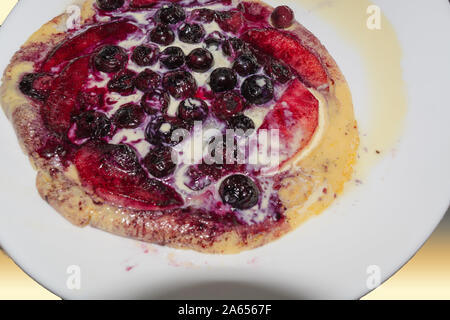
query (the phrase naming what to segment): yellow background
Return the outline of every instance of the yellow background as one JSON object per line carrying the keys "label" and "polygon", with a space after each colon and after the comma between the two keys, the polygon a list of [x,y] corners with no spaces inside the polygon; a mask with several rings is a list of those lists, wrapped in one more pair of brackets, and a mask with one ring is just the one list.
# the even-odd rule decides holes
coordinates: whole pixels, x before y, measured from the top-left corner
{"label": "yellow background", "polygon": [[[385,283],[362,299],[450,299],[450,214],[448,211],[446,217],[441,223],[430,239],[426,243],[411,261],[407,263],[404,267]],[[60,299],[42,287],[22,271],[0,249],[0,299]],[[1,0],[0,7],[0,25],[2,22],[18,0]]]}

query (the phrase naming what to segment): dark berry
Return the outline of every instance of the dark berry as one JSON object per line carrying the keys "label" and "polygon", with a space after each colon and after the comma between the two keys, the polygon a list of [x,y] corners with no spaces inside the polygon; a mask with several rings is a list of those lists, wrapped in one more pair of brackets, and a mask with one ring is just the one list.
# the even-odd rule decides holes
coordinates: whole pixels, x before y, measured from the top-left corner
{"label": "dark berry", "polygon": [[161,76],[157,73],[149,69],[145,69],[145,70],[138,74],[134,80],[134,84],[137,89],[143,92],[147,92],[154,91],[159,85],[161,81]]}
{"label": "dark berry", "polygon": [[222,119],[227,119],[243,111],[244,107],[243,101],[240,96],[233,92],[227,92],[222,94],[215,99],[212,106],[212,109],[216,116]]}
{"label": "dark berry", "polygon": [[190,24],[186,23],[182,25],[181,25],[178,30],[178,36],[180,40],[180,41],[191,44],[195,44],[200,43],[203,39],[205,35],[205,31],[203,27],[201,25],[197,24]]}
{"label": "dark berry", "polygon": [[104,105],[104,94],[103,89],[100,89],[94,88],[87,91],[80,91],[77,97],[77,100],[79,107],[80,110],[97,109],[102,109]]}
{"label": "dark berry", "polygon": [[215,13],[213,10],[205,8],[199,8],[201,9],[196,9],[192,10],[190,18],[194,21],[205,23],[212,23],[215,17]]}
{"label": "dark berry", "polygon": [[128,103],[120,107],[116,112],[113,117],[113,122],[117,128],[122,128],[131,129],[139,127],[143,123],[145,119],[145,115],[143,110],[141,106],[132,103]]}
{"label": "dark berry", "polygon": [[197,91],[197,84],[194,78],[190,73],[185,71],[180,70],[178,71],[172,71],[165,74],[163,78],[163,87],[176,99],[186,99],[195,95]]}
{"label": "dark berry", "polygon": [[237,84],[237,76],[235,72],[231,69],[227,68],[217,68],[211,73],[210,78],[210,82],[209,82],[211,89],[215,92],[222,92],[231,90],[235,88]]}
{"label": "dark berry", "polygon": [[266,64],[264,68],[265,73],[274,80],[278,82],[283,84],[287,82],[292,79],[293,75],[289,67],[283,63],[280,62],[275,60],[272,60],[272,61]]}
{"label": "dark berry", "polygon": [[208,113],[208,106],[203,100],[195,98],[188,98],[190,99],[183,100],[180,104],[178,110],[178,117],[182,120],[189,122],[199,121],[203,121],[207,117]]}
{"label": "dark berry", "polygon": [[290,27],[292,25],[294,18],[294,13],[292,9],[290,7],[286,6],[279,6],[274,9],[274,10],[271,15],[271,21],[272,23],[276,28],[283,29]]}
{"label": "dark berry", "polygon": [[256,59],[253,55],[247,54],[243,54],[238,57],[235,61],[233,65],[233,70],[237,72],[239,75],[244,77],[252,74],[257,73],[260,68],[260,67]]}
{"label": "dark berry", "polygon": [[165,5],[157,11],[156,16],[156,20],[164,24],[175,24],[184,20],[186,17],[184,9],[180,6],[176,4],[168,4],[170,5]]}
{"label": "dark berry", "polygon": [[164,66],[168,69],[172,70],[180,67],[184,65],[185,61],[185,55],[183,51],[180,47],[179,47],[172,46],[167,48],[161,53],[160,60],[163,66]]}
{"label": "dark berry", "polygon": [[97,5],[101,10],[108,11],[112,11],[117,9],[123,6],[124,4],[124,0],[96,0]]}
{"label": "dark berry", "polygon": [[151,41],[161,45],[165,46],[169,45],[174,42],[175,38],[175,35],[173,31],[166,25],[162,24],[158,24],[150,33],[150,39]]}
{"label": "dark berry", "polygon": [[253,75],[245,80],[241,87],[241,92],[245,99],[249,102],[253,104],[260,105],[266,103],[271,100],[274,96],[274,90],[272,82],[268,77],[260,75]]}
{"label": "dark berry", "polygon": [[121,94],[122,95],[129,95],[133,93],[134,91],[134,78],[136,77],[136,73],[132,71],[128,70],[126,70],[117,74],[109,81],[107,85],[108,89],[112,92],[117,92]]}
{"label": "dark berry", "polygon": [[228,119],[227,123],[229,128],[235,130],[241,130],[245,133],[249,130],[253,130],[255,129],[255,125],[252,119],[251,119],[243,114],[238,114]]}
{"label": "dark berry", "polygon": [[107,45],[103,47],[94,55],[93,60],[94,67],[99,71],[109,73],[118,72],[124,67],[128,60],[128,56],[125,50],[118,46]]}
{"label": "dark berry", "polygon": [[143,96],[141,101],[141,105],[146,113],[152,115],[159,113],[165,113],[169,107],[170,101],[170,97],[168,93],[157,89],[147,93]]}
{"label": "dark berry", "polygon": [[182,125],[175,119],[166,119],[162,117],[158,117],[151,120],[147,127],[145,132],[145,136],[147,141],[154,145],[167,145],[174,146],[181,142],[184,136],[185,131],[180,131],[174,134],[175,131],[179,129],[184,129]]}
{"label": "dark berry", "polygon": [[207,71],[213,66],[214,62],[214,58],[212,54],[208,50],[201,48],[197,48],[193,50],[192,50],[187,57],[186,62],[188,67],[192,70],[196,72],[205,72]]}
{"label": "dark berry", "polygon": [[131,58],[133,62],[140,66],[150,66],[154,64],[155,64],[158,59],[159,53],[159,49],[157,46],[153,45],[139,45],[141,46],[137,46],[134,50]]}
{"label": "dark berry", "polygon": [[91,111],[87,111],[82,113],[75,118],[76,130],[76,135],[78,139],[93,138],[98,138],[106,136],[110,133],[111,126],[111,122],[105,114],[99,112]]}
{"label": "dark berry", "polygon": [[250,50],[245,42],[238,38],[232,38],[225,40],[222,45],[222,49],[224,54],[227,56],[236,57],[242,54],[251,52],[250,51]]}
{"label": "dark berry", "polygon": [[170,147],[160,146],[153,149],[147,154],[143,160],[143,164],[151,175],[157,178],[163,178],[173,174],[176,168],[176,164],[172,161],[172,150]]}
{"label": "dark berry", "polygon": [[45,145],[39,149],[37,151],[40,156],[45,159],[50,159],[54,157],[65,158],[68,154],[71,147],[68,142],[64,140],[60,140],[60,137],[56,137],[50,136],[45,143]]}
{"label": "dark berry", "polygon": [[49,96],[51,89],[53,78],[51,75],[44,73],[31,73],[25,75],[22,79],[19,85],[19,88],[22,93],[34,99],[42,101],[46,99]]}
{"label": "dark berry", "polygon": [[271,62],[273,59],[268,55],[263,52],[252,47],[250,47],[250,51],[251,53],[257,60],[260,65],[264,66]]}
{"label": "dark berry", "polygon": [[259,190],[253,180],[248,177],[244,175],[233,175],[226,178],[221,184],[219,189],[219,193],[224,203],[228,204],[234,208],[243,210],[251,208],[257,204],[259,199]]}

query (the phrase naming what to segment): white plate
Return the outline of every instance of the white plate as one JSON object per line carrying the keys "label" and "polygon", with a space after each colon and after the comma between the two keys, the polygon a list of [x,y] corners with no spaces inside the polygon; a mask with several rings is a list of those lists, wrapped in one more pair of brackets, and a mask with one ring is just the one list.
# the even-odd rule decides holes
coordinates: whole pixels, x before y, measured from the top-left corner
{"label": "white plate", "polygon": [[[72,226],[50,208],[37,194],[34,184],[35,174],[19,148],[14,133],[4,115],[0,116],[0,143],[2,150],[0,161],[0,242],[10,256],[29,274],[44,286],[63,298],[351,298],[357,298],[368,292],[371,279],[367,271],[379,271],[382,280],[387,279],[415,253],[435,228],[449,205],[450,175],[450,141],[448,89],[450,85],[450,11],[448,1],[385,1],[377,1],[396,29],[404,53],[403,66],[407,86],[408,106],[405,128],[393,157],[390,152],[373,169],[362,186],[350,190],[323,214],[308,221],[298,229],[280,240],[258,249],[231,256],[213,256],[148,245],[111,235],[91,228],[81,229]],[[33,31],[66,8],[73,1],[21,0],[0,30],[0,70],[4,69],[12,55]],[[322,40],[341,67],[351,86],[358,118],[364,116],[367,96],[360,80],[363,65],[356,59],[345,59],[359,54],[344,40],[337,39],[331,28],[312,11],[306,10],[294,1],[286,1],[295,11],[301,22]],[[78,291],[67,283],[78,267],[81,272],[81,286]],[[317,4],[332,5],[333,0]]]}

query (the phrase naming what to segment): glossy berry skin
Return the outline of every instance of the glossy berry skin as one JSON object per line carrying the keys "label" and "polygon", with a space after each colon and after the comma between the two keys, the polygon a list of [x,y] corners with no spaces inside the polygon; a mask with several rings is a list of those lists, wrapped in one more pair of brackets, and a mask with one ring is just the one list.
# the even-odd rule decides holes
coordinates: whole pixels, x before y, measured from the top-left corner
{"label": "glossy berry skin", "polygon": [[133,93],[135,88],[134,83],[134,78],[136,77],[136,73],[132,71],[128,70],[126,70],[117,74],[108,82],[107,86],[110,91],[119,93],[122,95],[129,95]]}
{"label": "glossy berry skin", "polygon": [[195,23],[191,24],[186,23],[182,25],[181,25],[178,30],[178,36],[180,40],[181,41],[185,43],[194,44],[200,43],[203,39],[205,35],[205,31],[204,28],[200,25]]}
{"label": "glossy berry skin", "polygon": [[185,55],[183,51],[180,47],[172,46],[167,48],[161,53],[160,59],[161,63],[164,67],[165,67],[170,70],[176,69],[184,65],[185,61]]}
{"label": "glossy berry skin", "polygon": [[184,20],[185,20],[186,16],[185,12],[183,8],[176,4],[168,4],[170,5],[165,5],[160,9],[157,11],[156,16],[156,20],[162,23],[167,25],[171,24],[175,24]]}
{"label": "glossy berry skin", "polygon": [[40,156],[45,159],[50,159],[54,157],[58,157],[63,160],[64,160],[69,152],[69,151],[73,146],[69,146],[69,142],[62,140],[59,139],[55,137],[49,137],[49,138],[45,143],[45,145],[38,150],[37,151]]}
{"label": "glossy berry skin", "polygon": [[254,56],[258,62],[259,65],[264,66],[268,64],[271,60],[274,60],[271,57],[261,51],[251,48],[250,50],[250,54]]}
{"label": "glossy berry skin", "polygon": [[150,33],[150,40],[155,43],[165,46],[169,45],[174,42],[175,38],[175,35],[171,29],[166,25],[162,24],[158,24]]}
{"label": "glossy berry skin", "polygon": [[280,29],[284,29],[289,27],[292,25],[294,18],[294,14],[293,10],[289,7],[287,6],[279,6],[274,9],[274,10],[271,15],[271,21],[273,26]]}
{"label": "glossy berry skin", "polygon": [[134,80],[134,86],[139,90],[143,92],[150,92],[155,90],[159,85],[161,81],[161,76],[157,73],[149,69],[145,69],[145,70],[138,74]]}
{"label": "glossy berry skin", "polygon": [[141,101],[141,105],[146,113],[150,115],[154,115],[158,113],[165,113],[169,106],[170,102],[170,98],[169,94],[158,89],[147,93],[143,96]]}
{"label": "glossy berry skin", "polygon": [[178,118],[184,121],[188,122],[201,121],[205,120],[208,115],[208,106],[203,100],[195,98],[191,98],[184,100],[180,103],[177,114]]}
{"label": "glossy berry skin", "polygon": [[253,75],[246,79],[243,83],[241,87],[241,93],[245,99],[249,102],[253,104],[259,105],[264,104],[268,102],[273,99],[274,95],[274,90],[272,82],[268,77],[260,75]]}
{"label": "glossy berry skin", "polygon": [[210,78],[210,86],[213,91],[217,93],[231,90],[235,88],[237,84],[237,75],[232,69],[228,68],[217,68],[211,73]]}
{"label": "glossy berry skin", "polygon": [[87,111],[82,113],[75,118],[76,130],[76,137],[79,139],[94,138],[98,138],[107,136],[110,132],[111,126],[111,122],[105,114],[99,112],[91,111]]}
{"label": "glossy berry skin", "polygon": [[293,75],[289,67],[283,63],[275,60],[273,60],[266,64],[264,68],[264,72],[271,78],[275,81],[283,84],[286,83],[293,78]]}
{"label": "glossy berry skin", "polygon": [[246,43],[240,39],[238,38],[232,38],[225,40],[222,45],[222,49],[224,54],[231,57],[236,57],[242,54],[249,53],[250,53],[250,51]]}
{"label": "glossy berry skin", "polygon": [[31,73],[25,75],[22,79],[19,85],[19,89],[23,94],[40,101],[43,101],[49,96],[52,84],[53,78],[51,75],[44,73]]}
{"label": "glossy berry skin", "polygon": [[196,9],[192,10],[190,18],[194,21],[204,23],[209,23],[213,22],[215,17],[215,13],[213,10],[205,8],[199,8],[201,9]]}
{"label": "glossy berry skin", "polygon": [[139,127],[143,123],[145,119],[145,115],[143,110],[141,106],[131,103],[123,105],[119,108],[113,116],[113,121],[116,127],[122,129],[133,129]]}
{"label": "glossy berry skin", "polygon": [[213,101],[212,109],[214,113],[218,118],[223,119],[228,119],[233,116],[243,111],[244,107],[243,101],[240,96],[233,92],[227,92],[220,95]]}
{"label": "glossy berry skin", "polygon": [[136,47],[133,51],[132,57],[131,58],[133,62],[134,62],[141,67],[154,65],[157,61],[159,56],[159,49],[157,46],[153,45],[141,45]]}
{"label": "glossy berry skin", "polygon": [[163,78],[163,86],[170,94],[170,95],[176,99],[186,99],[195,95],[197,91],[197,84],[193,76],[188,72],[181,70],[176,71],[172,71],[165,74]]}
{"label": "glossy berry skin", "polygon": [[174,173],[176,166],[172,159],[172,150],[170,147],[160,146],[153,149],[147,154],[143,160],[143,164],[151,175],[157,178],[163,178],[168,176]]}
{"label": "glossy berry skin", "polygon": [[221,184],[219,189],[219,193],[222,199],[223,203],[229,204],[232,207],[237,209],[244,210],[249,209],[257,205],[259,198],[260,193],[258,188],[252,179],[244,175],[237,174],[227,177]]}
{"label": "glossy berry skin", "polygon": [[214,58],[210,51],[207,50],[203,48],[196,48],[190,52],[186,59],[187,66],[193,71],[201,73],[204,72],[208,71],[213,66],[214,62]]}
{"label": "glossy berry skin", "polygon": [[124,0],[96,0],[96,1],[98,8],[99,8],[104,11],[112,11],[117,9],[123,6],[124,4]]}
{"label": "glossy berry skin", "polygon": [[249,130],[253,130],[255,129],[255,125],[252,119],[251,119],[243,114],[238,114],[228,119],[227,123],[229,128],[235,130],[241,130],[245,133]]}
{"label": "glossy berry skin", "polygon": [[99,71],[108,73],[112,73],[120,71],[124,67],[128,60],[128,56],[125,50],[118,46],[106,45],[99,50],[93,57],[93,64],[95,68]]}
{"label": "glossy berry skin", "polygon": [[260,68],[260,67],[256,59],[253,55],[247,54],[243,54],[238,57],[235,61],[233,65],[233,70],[237,72],[240,76],[244,77],[258,72]]}
{"label": "glossy berry skin", "polygon": [[179,129],[183,129],[182,124],[176,119],[166,119],[163,117],[156,117],[150,121],[146,129],[145,134],[146,140],[152,144],[157,146],[161,145],[174,146],[181,142],[183,140],[181,139],[176,140],[173,136],[175,130]]}

